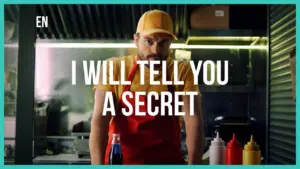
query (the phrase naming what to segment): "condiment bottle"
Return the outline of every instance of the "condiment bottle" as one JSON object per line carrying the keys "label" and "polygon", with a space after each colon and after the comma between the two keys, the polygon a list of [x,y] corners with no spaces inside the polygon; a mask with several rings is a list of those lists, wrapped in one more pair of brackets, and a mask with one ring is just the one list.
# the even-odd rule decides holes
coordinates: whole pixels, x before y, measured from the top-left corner
{"label": "condiment bottle", "polygon": [[225,149],[226,149],[224,141],[219,137],[219,133],[217,132],[216,138],[213,138],[215,139],[211,141],[211,145],[209,151],[209,162],[211,165],[224,164],[225,164]]}
{"label": "condiment bottle", "polygon": [[231,140],[227,143],[226,152],[226,164],[231,165],[236,164],[234,165],[242,164],[242,160],[243,150],[241,145],[237,139],[236,138],[235,133],[233,133],[233,136]]}
{"label": "condiment bottle", "polygon": [[252,134],[250,140],[244,147],[243,154],[243,165],[250,165],[261,164],[261,152],[259,146],[254,140]]}

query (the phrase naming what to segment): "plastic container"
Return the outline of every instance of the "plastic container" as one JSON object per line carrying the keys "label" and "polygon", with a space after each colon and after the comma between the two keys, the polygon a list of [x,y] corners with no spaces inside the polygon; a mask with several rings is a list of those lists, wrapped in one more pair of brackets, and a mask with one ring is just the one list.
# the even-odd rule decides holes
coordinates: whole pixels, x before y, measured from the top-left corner
{"label": "plastic container", "polygon": [[244,146],[243,155],[243,165],[256,165],[261,164],[261,152],[259,146],[254,140],[252,135],[251,134],[251,138],[249,142]]}
{"label": "plastic container", "polygon": [[236,138],[235,134],[234,132],[232,139],[227,143],[226,152],[226,164],[229,165],[241,165],[242,163],[243,151],[242,147],[240,143]]}
{"label": "plastic container", "polygon": [[226,148],[225,143],[219,136],[219,134],[218,131],[215,139],[211,141],[211,145],[209,151],[209,164],[212,165],[216,165],[225,164],[225,152]]}

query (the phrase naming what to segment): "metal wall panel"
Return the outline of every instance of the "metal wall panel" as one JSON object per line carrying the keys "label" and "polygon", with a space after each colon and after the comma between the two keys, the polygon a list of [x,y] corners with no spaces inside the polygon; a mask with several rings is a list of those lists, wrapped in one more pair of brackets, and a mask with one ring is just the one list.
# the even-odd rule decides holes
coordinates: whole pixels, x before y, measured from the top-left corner
{"label": "metal wall panel", "polygon": [[274,164],[296,164],[296,113],[295,102],[292,97],[292,85],[289,61],[291,51],[296,45],[296,5],[271,5],[270,8],[270,70],[270,92],[269,137],[269,163]]}

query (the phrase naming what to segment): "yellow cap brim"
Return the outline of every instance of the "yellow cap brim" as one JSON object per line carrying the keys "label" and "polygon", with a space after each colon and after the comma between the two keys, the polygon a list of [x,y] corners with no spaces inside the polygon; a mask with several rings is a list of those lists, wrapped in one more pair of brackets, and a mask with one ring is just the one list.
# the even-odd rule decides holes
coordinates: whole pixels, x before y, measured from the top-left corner
{"label": "yellow cap brim", "polygon": [[170,35],[175,39],[173,40],[178,40],[178,38],[176,37],[177,36],[165,30],[161,29],[148,29],[143,31],[142,31],[144,35],[149,35],[157,33],[164,33]]}

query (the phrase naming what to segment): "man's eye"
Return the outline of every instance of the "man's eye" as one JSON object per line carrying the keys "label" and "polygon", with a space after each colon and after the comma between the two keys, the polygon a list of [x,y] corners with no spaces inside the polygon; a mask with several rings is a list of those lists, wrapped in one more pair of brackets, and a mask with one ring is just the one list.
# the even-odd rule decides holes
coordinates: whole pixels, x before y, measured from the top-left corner
{"label": "man's eye", "polygon": [[161,41],[163,42],[159,42],[159,46],[164,46],[168,44],[168,42],[166,41]]}
{"label": "man's eye", "polygon": [[151,40],[145,40],[145,43],[149,45],[152,45],[153,43],[153,41]]}

